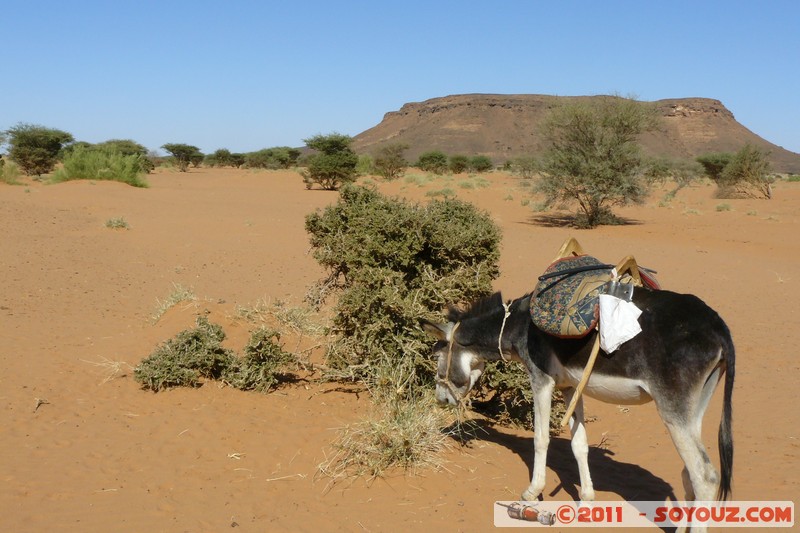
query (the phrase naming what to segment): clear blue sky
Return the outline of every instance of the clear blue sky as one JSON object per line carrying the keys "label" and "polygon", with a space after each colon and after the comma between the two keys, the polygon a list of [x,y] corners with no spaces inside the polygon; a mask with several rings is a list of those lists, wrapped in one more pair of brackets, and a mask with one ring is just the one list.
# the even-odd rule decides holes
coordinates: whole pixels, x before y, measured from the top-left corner
{"label": "clear blue sky", "polygon": [[98,142],[114,138],[131,138],[153,150],[168,142],[193,143],[206,153],[222,147],[244,152],[279,145],[299,146],[308,136],[336,131],[354,136],[380,122],[385,112],[399,109],[404,103],[460,93],[587,95],[616,93],[648,100],[682,97],[719,98],[744,126],[775,144],[800,153],[800,3],[796,0],[740,1],[447,1],[428,0],[339,2],[294,0],[96,1],[6,0],[2,6],[2,81],[0,85],[0,131],[22,121],[67,130],[78,140]]}

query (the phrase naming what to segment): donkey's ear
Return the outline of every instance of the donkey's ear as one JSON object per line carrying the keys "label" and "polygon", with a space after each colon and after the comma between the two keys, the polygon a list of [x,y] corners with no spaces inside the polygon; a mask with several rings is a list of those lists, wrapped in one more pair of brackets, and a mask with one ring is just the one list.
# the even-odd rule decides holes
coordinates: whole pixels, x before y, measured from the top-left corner
{"label": "donkey's ear", "polygon": [[424,319],[420,319],[419,324],[425,332],[437,339],[441,341],[448,341],[452,330],[452,323],[437,324]]}

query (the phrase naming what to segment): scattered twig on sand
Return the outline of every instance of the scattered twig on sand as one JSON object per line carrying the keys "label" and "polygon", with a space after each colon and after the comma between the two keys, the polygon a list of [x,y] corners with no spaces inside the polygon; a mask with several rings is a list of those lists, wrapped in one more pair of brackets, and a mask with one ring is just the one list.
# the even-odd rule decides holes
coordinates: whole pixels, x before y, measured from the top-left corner
{"label": "scattered twig on sand", "polygon": [[269,482],[281,480],[285,480],[294,478],[298,478],[305,479],[307,476],[307,474],[303,474],[297,473],[299,474],[294,474],[277,477],[271,478],[266,479],[267,482]]}
{"label": "scattered twig on sand", "polygon": [[599,443],[598,443],[596,447],[603,450],[608,450],[610,447],[609,439],[606,432],[604,432],[601,437],[601,439]]}
{"label": "scattered twig on sand", "polygon": [[35,407],[33,412],[36,413],[40,406],[51,403],[46,399],[37,397],[35,400],[36,402]]}

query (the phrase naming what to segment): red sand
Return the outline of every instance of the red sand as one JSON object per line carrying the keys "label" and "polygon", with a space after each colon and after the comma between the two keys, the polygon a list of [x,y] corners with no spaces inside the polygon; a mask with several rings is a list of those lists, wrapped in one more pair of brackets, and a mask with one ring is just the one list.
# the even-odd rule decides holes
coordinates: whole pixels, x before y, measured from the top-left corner
{"label": "red sand", "polygon": [[[323,274],[310,255],[303,216],[336,200],[336,193],[306,190],[297,173],[196,169],[184,174],[164,170],[148,177],[150,189],[136,189],[115,182],[0,185],[0,260],[4,277],[0,300],[0,392],[5,408],[0,438],[0,531],[224,531],[366,531],[401,530],[477,531],[492,528],[493,501],[515,499],[527,485],[532,454],[532,431],[496,428],[469,448],[444,452],[445,468],[405,475],[401,472],[368,485],[362,480],[330,486],[316,468],[330,453],[337,428],[366,416],[370,409],[368,398],[334,390],[333,386],[303,381],[265,396],[213,385],[154,394],[140,390],[129,369],[108,382],[101,361],[121,361],[134,366],[160,343],[194,323],[195,312],[206,308],[224,325],[233,347],[243,346],[248,326],[232,319],[237,305],[248,306],[264,298],[299,305],[308,287]],[[489,188],[462,189],[462,176],[420,187],[400,181],[379,188],[422,201],[428,191],[449,187],[491,213],[504,232],[500,276],[494,285],[510,298],[528,291],[566,237],[575,235],[587,251],[612,262],[632,252],[641,264],[657,269],[663,287],[700,296],[723,316],[733,332],[738,357],[734,402],[735,500],[798,500],[800,421],[797,412],[798,340],[795,311],[800,293],[800,183],[778,183],[773,201],[715,199],[710,185],[681,190],[668,207],[658,207],[663,190],[644,205],[618,210],[636,224],[582,231],[544,225],[523,201],[528,196],[514,177],[491,173]],[[679,459],[652,404],[625,409],[587,399],[591,467],[598,500],[656,500],[682,494]],[[577,499],[577,470],[565,435],[551,441],[545,499]],[[168,297],[175,283],[191,288],[201,301],[173,308],[157,324],[151,321],[158,300]],[[704,438],[714,462],[722,393],[718,390],[706,416]],[[123,216],[130,230],[109,230],[104,223]]]}

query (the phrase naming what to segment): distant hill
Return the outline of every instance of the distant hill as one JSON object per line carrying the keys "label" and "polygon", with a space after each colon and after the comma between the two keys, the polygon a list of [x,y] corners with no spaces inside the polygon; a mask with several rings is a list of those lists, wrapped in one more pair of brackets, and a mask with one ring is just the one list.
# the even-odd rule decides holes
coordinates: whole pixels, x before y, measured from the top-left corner
{"label": "distant hill", "polygon": [[[540,133],[540,125],[550,109],[566,101],[599,98],[603,96],[564,97],[543,95],[466,94],[442,97],[403,105],[400,110],[387,113],[379,124],[354,137],[353,148],[359,153],[372,153],[383,144],[401,142],[410,146],[406,157],[413,162],[424,151],[438,149],[448,154],[487,155],[497,164],[522,155],[536,155],[546,147]],[[770,150],[773,169],[778,172],[800,173],[800,155],[768,142],[738,123],[732,113],[718,100],[703,98],[662,99],[655,103],[664,117],[663,130],[643,135],[640,141],[646,153],[650,155],[686,159],[691,159],[701,154],[720,151],[735,152],[748,143]]]}

